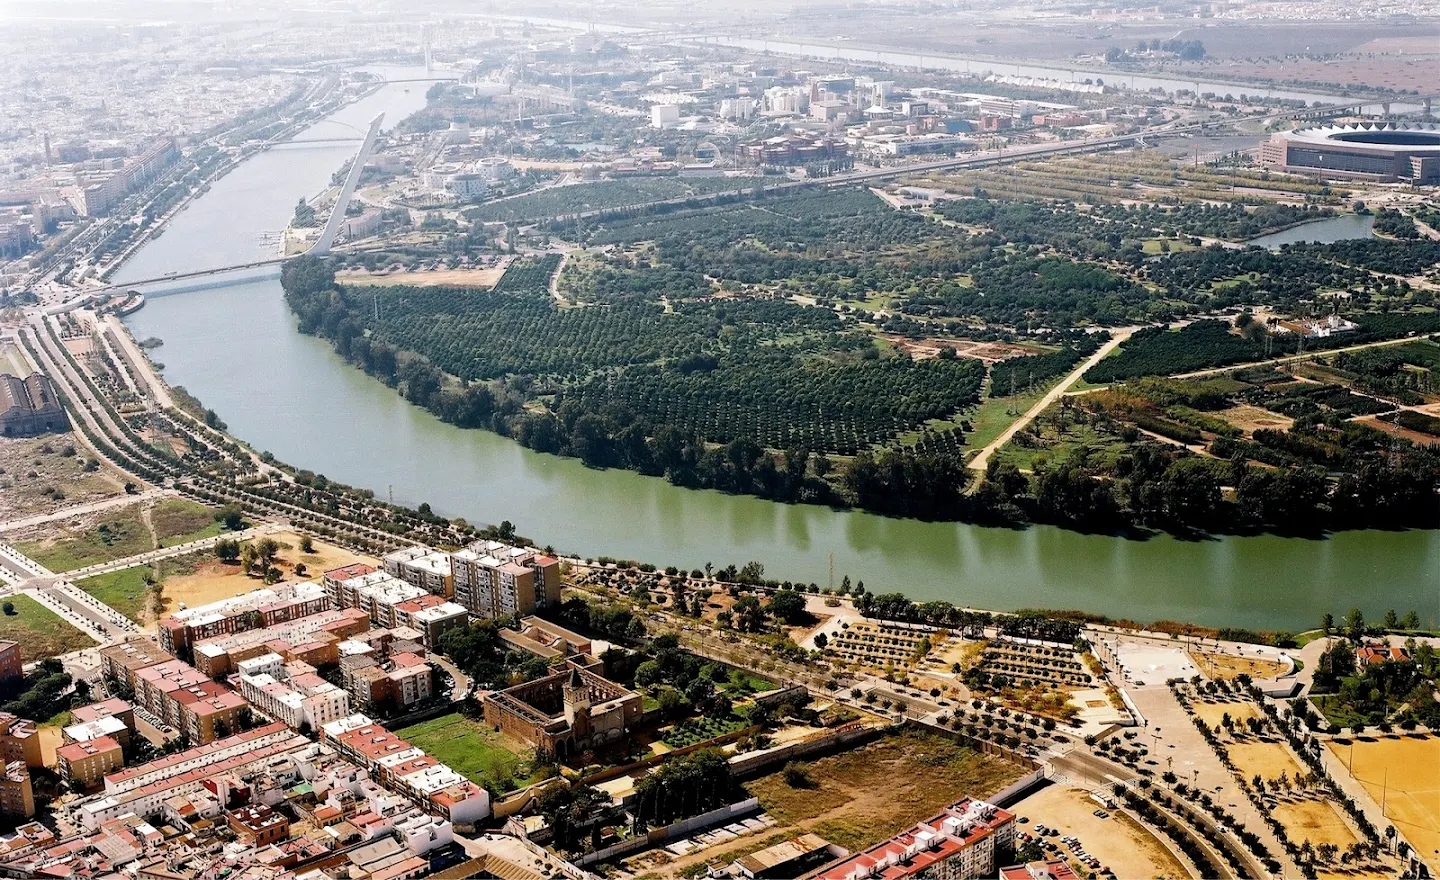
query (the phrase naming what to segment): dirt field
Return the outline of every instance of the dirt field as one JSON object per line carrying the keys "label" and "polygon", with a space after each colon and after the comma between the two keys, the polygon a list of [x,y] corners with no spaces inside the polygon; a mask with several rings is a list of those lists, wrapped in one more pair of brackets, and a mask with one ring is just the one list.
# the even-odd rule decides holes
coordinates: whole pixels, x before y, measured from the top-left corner
{"label": "dirt field", "polygon": [[626,869],[647,876],[674,877],[699,864],[725,865],[739,857],[807,831],[852,850],[868,846],[938,812],[942,808],[967,796],[986,797],[1018,778],[1024,772],[1019,766],[973,752],[940,738],[908,733],[881,739],[858,749],[804,764],[812,782],[809,788],[794,788],[786,784],[780,771],[750,782],[745,786],[777,823],[770,833],[747,836],[729,846],[719,845],[679,859],[656,850],[626,861]]}
{"label": "dirt field", "polygon": [[421,286],[445,286],[492,287],[504,273],[504,268],[483,269],[440,270],[413,272],[399,272],[387,274],[373,274],[361,271],[337,273],[336,280],[343,284],[359,286],[395,286],[402,285]]}
{"label": "dirt field", "polygon": [[1214,413],[1219,417],[1249,434],[1261,428],[1288,430],[1293,424],[1293,419],[1256,406],[1242,405]]}
{"label": "dirt field", "polygon": [[[1253,62],[1232,59],[1225,62],[1224,71],[1227,75],[1246,78],[1259,77],[1319,83],[1336,83],[1346,85],[1364,85],[1403,89],[1429,90],[1440,78],[1440,60],[1384,57],[1347,56],[1330,61],[1291,58]],[[1214,66],[1200,68],[1206,73],[1214,74]],[[1433,44],[1427,51],[1431,53],[1435,51]]]}
{"label": "dirt field", "polygon": [[1188,872],[1163,844],[1142,826],[1126,816],[1112,812],[1110,819],[1102,819],[1092,814],[1099,807],[1084,790],[1052,785],[1026,798],[1009,809],[1030,820],[1031,825],[1038,822],[1057,829],[1064,835],[1078,836],[1086,851],[1112,869],[1118,878],[1188,878]]}
{"label": "dirt field", "polygon": [[1344,762],[1350,762],[1352,776],[1362,783],[1376,803],[1384,802],[1387,817],[1426,860],[1433,873],[1440,870],[1440,802],[1440,736],[1418,738],[1406,736],[1356,740],[1353,746],[1331,743],[1330,748]]}
{"label": "dirt field", "polygon": [[1323,843],[1333,843],[1342,850],[1359,840],[1328,801],[1307,801],[1293,803],[1279,803],[1271,812],[1284,826],[1290,839],[1298,845],[1307,840],[1317,846]]}
{"label": "dirt field", "polygon": [[1271,678],[1284,671],[1284,665],[1276,661],[1265,658],[1247,657],[1196,651],[1189,651],[1190,656],[1203,675],[1212,680],[1231,680],[1244,673],[1253,678]]}
{"label": "dirt field", "polygon": [[998,342],[980,342],[962,339],[931,339],[911,340],[904,337],[886,335],[886,339],[918,360],[937,357],[942,347],[952,348],[961,356],[974,358],[990,364],[1010,358],[1028,355],[1036,353],[1034,349]]}
{"label": "dirt field", "polygon": [[108,467],[99,464],[94,471],[86,471],[84,462],[91,457],[82,451],[71,432],[34,438],[0,438],[0,522],[41,514],[67,507],[120,495],[123,491],[123,480]]}
{"label": "dirt field", "polygon": [[[239,565],[223,564],[211,555],[207,555],[193,573],[169,576],[163,578],[164,614],[176,610],[181,601],[191,608],[260,588],[264,585],[259,578],[243,575]],[[299,554],[300,536],[293,532],[281,532],[271,536],[282,545],[276,565],[283,573],[282,581],[291,582],[317,579],[324,570],[359,561],[380,567],[378,560],[358,555],[315,539],[313,554]],[[296,563],[305,564],[307,573],[297,577],[293,569]]]}
{"label": "dirt field", "polygon": [[1246,718],[1259,717],[1260,713],[1252,703],[1213,703],[1196,702],[1191,705],[1196,715],[1203,720],[1212,728],[1219,728],[1224,716],[1227,712],[1237,725],[1243,725]]}
{"label": "dirt field", "polygon": [[1266,781],[1278,778],[1283,771],[1292,781],[1298,773],[1305,772],[1291,755],[1285,747],[1277,743],[1255,742],[1257,743],[1232,743],[1227,745],[1229,755],[1242,777],[1248,782],[1257,773]]}

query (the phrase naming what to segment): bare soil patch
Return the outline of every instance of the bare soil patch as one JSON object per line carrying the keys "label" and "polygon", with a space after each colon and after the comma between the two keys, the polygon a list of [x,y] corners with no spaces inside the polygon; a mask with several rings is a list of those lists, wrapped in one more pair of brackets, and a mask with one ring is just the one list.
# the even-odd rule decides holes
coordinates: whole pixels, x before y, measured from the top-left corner
{"label": "bare soil patch", "polygon": [[[190,607],[207,604],[264,587],[261,578],[245,575],[238,564],[225,564],[209,552],[192,557],[196,563],[191,573],[165,577],[163,581],[164,609],[161,616],[177,610],[181,602]],[[313,553],[301,553],[299,549],[301,536],[293,532],[281,532],[270,536],[282,545],[275,565],[282,573],[282,583],[317,579],[323,571],[356,562],[364,562],[380,568],[379,561],[315,540]],[[305,565],[305,573],[297,576],[295,569],[296,564]]]}
{"label": "bare soil patch", "polygon": [[97,461],[94,470],[86,470],[86,463],[92,458],[76,441],[73,434],[68,432],[33,438],[0,438],[0,522],[56,511],[67,507],[117,496],[123,493],[123,479],[109,467]]}
{"label": "bare soil patch", "polygon": [[1291,780],[1295,779],[1297,773],[1305,772],[1285,747],[1277,743],[1261,742],[1252,743],[1231,743],[1226,746],[1230,757],[1243,779],[1248,781],[1257,774],[1267,781],[1278,779],[1283,772]]}
{"label": "bare soil patch", "polygon": [[360,271],[337,272],[336,280],[343,284],[359,286],[394,286],[405,285],[422,287],[435,286],[492,287],[504,273],[504,268],[489,268],[485,269],[470,269],[415,271],[407,271],[379,274]]}
{"label": "bare soil patch", "polygon": [[1284,826],[1290,839],[1298,845],[1307,840],[1314,846],[1329,842],[1343,850],[1358,840],[1355,835],[1328,801],[1305,800],[1297,802],[1281,802],[1273,808],[1272,813]]}
{"label": "bare soil patch", "polygon": [[1194,702],[1191,707],[1197,716],[1206,722],[1212,729],[1219,728],[1225,715],[1228,714],[1238,727],[1243,725],[1246,719],[1261,715],[1251,703],[1214,703]]}
{"label": "bare soil patch", "polygon": [[1284,671],[1285,667],[1279,662],[1267,658],[1245,657],[1207,652],[1189,651],[1191,659],[1206,677],[1213,680],[1231,680],[1242,674],[1249,675],[1252,679],[1273,677]]}
{"label": "bare soil patch", "polygon": [[1349,764],[1352,777],[1361,783],[1377,804],[1383,801],[1388,818],[1426,861],[1433,872],[1440,872],[1440,770],[1440,737],[1389,736],[1376,739],[1359,739],[1351,745],[1331,742],[1329,747],[1342,761]]}
{"label": "bare soil patch", "polygon": [[804,763],[812,784],[802,788],[789,787],[780,771],[745,784],[777,824],[771,834],[747,836],[729,846],[715,846],[681,859],[653,851],[625,862],[628,870],[649,876],[678,877],[687,868],[700,864],[725,865],[739,857],[800,833],[811,832],[853,851],[880,841],[967,796],[986,797],[1023,775],[1020,766],[972,751],[941,738],[915,733],[905,733],[885,738],[849,752]]}
{"label": "bare soil patch", "polygon": [[1293,419],[1256,406],[1242,405],[1214,413],[1220,418],[1249,434],[1260,429],[1288,430],[1293,424]]}

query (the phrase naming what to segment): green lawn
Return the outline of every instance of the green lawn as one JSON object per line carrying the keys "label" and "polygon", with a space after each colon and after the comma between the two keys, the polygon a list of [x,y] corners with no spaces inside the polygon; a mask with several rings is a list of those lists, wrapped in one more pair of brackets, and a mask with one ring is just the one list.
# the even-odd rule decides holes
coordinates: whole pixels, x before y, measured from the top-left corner
{"label": "green lawn", "polygon": [[435,719],[397,730],[397,735],[430,754],[462,775],[496,793],[502,793],[528,785],[536,780],[533,751],[518,751],[499,734],[483,724],[469,719],[457,713],[451,713]]}
{"label": "green lawn", "polygon": [[976,409],[966,415],[972,425],[972,432],[965,437],[965,452],[980,450],[992,442],[1053,387],[1048,385],[1026,394],[1021,394],[1012,399],[1008,397],[994,398],[986,397]]}
{"label": "green lawn", "polygon": [[146,579],[154,574],[151,567],[141,565],[77,581],[76,585],[100,601],[134,621],[140,622],[145,607]]}
{"label": "green lawn", "polygon": [[13,604],[14,614],[0,614],[0,639],[20,642],[23,661],[30,662],[93,646],[95,641],[34,600],[22,594],[14,594],[3,601]]}
{"label": "green lawn", "polygon": [[214,510],[199,503],[183,499],[166,499],[156,504],[151,513],[152,522],[161,546],[173,546],[218,535],[222,529],[222,523],[216,519]]}
{"label": "green lawn", "polygon": [[57,536],[52,539],[36,541],[18,541],[14,544],[18,550],[53,571],[64,572],[91,565],[120,559],[154,549],[151,536],[141,517],[139,505],[129,507],[105,513],[95,526],[77,528],[61,527],[53,532]]}

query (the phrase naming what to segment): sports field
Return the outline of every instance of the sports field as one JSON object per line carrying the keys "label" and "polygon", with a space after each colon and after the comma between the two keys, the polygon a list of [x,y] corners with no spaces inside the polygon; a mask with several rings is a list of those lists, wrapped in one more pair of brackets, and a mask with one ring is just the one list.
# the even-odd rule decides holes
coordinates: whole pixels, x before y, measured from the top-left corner
{"label": "sports field", "polygon": [[1342,763],[1350,765],[1351,775],[1362,784],[1375,802],[1383,805],[1386,817],[1423,857],[1433,872],[1440,873],[1440,857],[1435,852],[1440,849],[1440,736],[1390,736],[1373,739],[1360,739],[1351,744],[1331,742],[1330,748]]}

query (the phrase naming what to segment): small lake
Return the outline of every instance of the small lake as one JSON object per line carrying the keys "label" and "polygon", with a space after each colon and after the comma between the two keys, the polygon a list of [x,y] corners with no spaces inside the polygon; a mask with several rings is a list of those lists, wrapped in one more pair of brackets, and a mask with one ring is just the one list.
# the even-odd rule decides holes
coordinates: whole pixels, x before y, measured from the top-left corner
{"label": "small lake", "polygon": [[1331,243],[1344,240],[1369,238],[1373,235],[1374,215],[1347,214],[1309,222],[1278,232],[1251,239],[1245,244],[1274,249],[1286,244],[1309,243]]}

